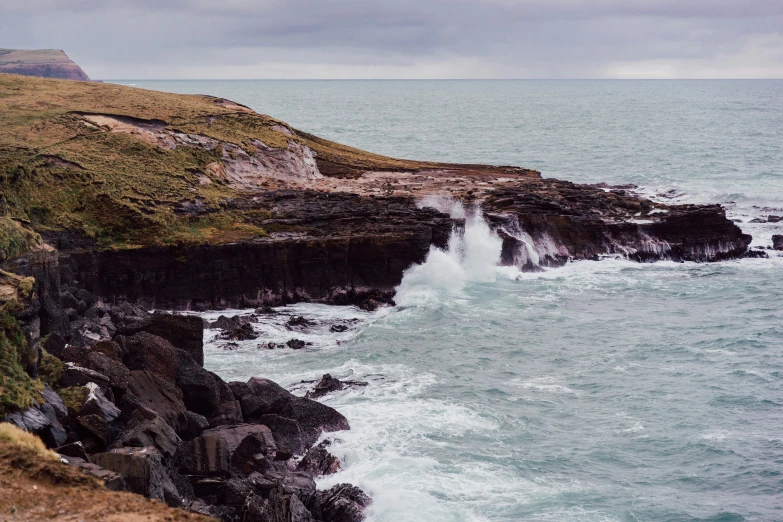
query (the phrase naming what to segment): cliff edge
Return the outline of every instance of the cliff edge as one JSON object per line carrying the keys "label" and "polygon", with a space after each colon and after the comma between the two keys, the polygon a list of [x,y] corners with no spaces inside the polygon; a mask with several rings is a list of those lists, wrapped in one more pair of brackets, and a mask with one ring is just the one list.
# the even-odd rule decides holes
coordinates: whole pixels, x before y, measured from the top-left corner
{"label": "cliff edge", "polygon": [[50,49],[38,50],[26,50],[0,49],[0,73],[14,74],[26,76],[71,80],[90,81],[88,75],[61,50]]}
{"label": "cliff edge", "polygon": [[480,206],[503,241],[502,263],[534,271],[575,260],[617,256],[633,260],[715,261],[745,256],[750,241],[718,205],[669,205],[648,200],[621,187],[595,187],[544,177],[535,170],[506,166],[452,164],[391,158],[352,148],[308,134],[232,101],[208,96],[180,95],[107,84],[62,81],[0,74],[0,200],[9,215],[27,222],[59,253],[62,283],[82,288],[110,302],[123,298],[155,308],[207,308],[271,305],[301,301],[358,303],[379,292],[390,296],[406,268],[425,259],[431,245],[446,246],[452,227],[462,222],[424,202],[447,198]]}

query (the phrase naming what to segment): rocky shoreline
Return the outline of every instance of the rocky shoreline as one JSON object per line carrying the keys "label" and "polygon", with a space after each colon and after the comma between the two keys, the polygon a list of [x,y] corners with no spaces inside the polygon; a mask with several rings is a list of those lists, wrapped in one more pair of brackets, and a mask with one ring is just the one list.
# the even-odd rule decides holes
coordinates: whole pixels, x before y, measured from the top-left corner
{"label": "rocky shoreline", "polygon": [[[133,491],[174,505],[226,520],[353,522],[360,520],[371,499],[355,487],[345,484],[317,492],[313,478],[339,469],[321,434],[350,428],[343,415],[313,399],[344,385],[327,376],[302,398],[259,376],[246,382],[226,382],[204,368],[202,320],[197,317],[148,313],[148,309],[203,310],[268,307],[303,302],[356,305],[368,311],[390,304],[407,267],[423,261],[432,246],[445,247],[453,230],[465,227],[465,219],[439,203],[445,201],[480,210],[502,241],[501,264],[531,271],[612,255],[640,262],[663,260],[707,262],[757,255],[747,249],[751,241],[727,216],[720,205],[669,205],[643,198],[626,187],[591,186],[544,178],[536,171],[514,167],[421,162],[384,157],[323,140],[228,100],[204,96],[186,96],[108,85],[36,79],[0,74],[0,267],[0,384],[4,389],[0,411],[7,421],[38,435],[70,464],[105,480],[108,487]],[[247,338],[253,331],[239,318],[223,318],[226,340]],[[292,329],[306,326],[307,318],[293,318]],[[301,342],[291,338],[287,347],[301,348]]]}
{"label": "rocky shoreline", "polygon": [[[63,457],[63,461],[103,480],[110,490],[130,491],[198,513],[226,520],[355,522],[361,520],[371,498],[354,486],[342,483],[323,492],[316,489],[314,478],[339,471],[341,462],[328,452],[329,438],[316,445],[322,433],[350,429],[348,422],[339,412],[312,399],[295,396],[272,381],[255,377],[246,382],[227,382],[203,368],[203,322],[199,317],[148,313],[136,306],[107,306],[95,301],[88,310],[107,310],[105,316],[117,321],[113,339],[73,346],[55,333],[42,342],[42,349],[64,363],[54,391],[48,386],[42,391],[43,401],[26,410],[11,413],[4,420],[36,435]],[[308,394],[316,398],[341,386],[340,382],[327,377]]]}

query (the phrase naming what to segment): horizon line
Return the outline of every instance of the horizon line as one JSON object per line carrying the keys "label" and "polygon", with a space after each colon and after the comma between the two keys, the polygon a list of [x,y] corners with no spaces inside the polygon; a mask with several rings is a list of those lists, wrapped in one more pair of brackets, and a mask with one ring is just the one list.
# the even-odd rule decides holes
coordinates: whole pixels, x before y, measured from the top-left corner
{"label": "horizon line", "polygon": [[98,78],[97,81],[782,81],[783,77],[775,78],[143,78]]}

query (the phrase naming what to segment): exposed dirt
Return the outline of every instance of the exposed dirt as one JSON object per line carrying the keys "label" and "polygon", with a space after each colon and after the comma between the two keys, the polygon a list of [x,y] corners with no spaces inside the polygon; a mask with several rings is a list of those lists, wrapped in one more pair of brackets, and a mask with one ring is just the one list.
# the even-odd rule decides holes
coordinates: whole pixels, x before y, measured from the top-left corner
{"label": "exposed dirt", "polygon": [[77,470],[59,462],[50,460],[12,443],[0,441],[0,521],[96,521],[117,522],[208,521],[213,519],[166,506],[162,504],[131,493],[106,491],[97,481]]}

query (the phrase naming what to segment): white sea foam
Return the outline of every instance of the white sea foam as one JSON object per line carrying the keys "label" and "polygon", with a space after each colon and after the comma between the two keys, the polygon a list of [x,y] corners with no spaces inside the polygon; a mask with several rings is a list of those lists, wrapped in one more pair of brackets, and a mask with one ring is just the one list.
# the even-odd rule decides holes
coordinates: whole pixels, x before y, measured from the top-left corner
{"label": "white sea foam", "polygon": [[429,302],[440,293],[459,294],[468,282],[491,282],[495,280],[503,241],[490,228],[479,209],[467,209],[460,203],[448,198],[429,197],[418,204],[422,206],[432,207],[448,213],[453,217],[465,217],[464,229],[453,229],[446,251],[432,246],[424,263],[409,268],[405,273],[403,279],[396,292],[395,300],[399,306],[410,306]]}

